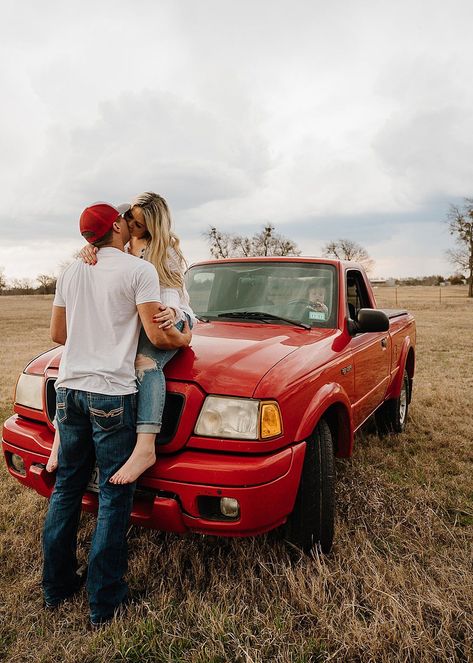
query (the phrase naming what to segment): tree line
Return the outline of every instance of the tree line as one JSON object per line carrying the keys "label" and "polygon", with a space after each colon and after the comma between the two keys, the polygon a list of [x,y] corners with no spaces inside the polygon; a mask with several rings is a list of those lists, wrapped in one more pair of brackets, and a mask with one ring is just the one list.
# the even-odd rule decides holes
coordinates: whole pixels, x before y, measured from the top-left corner
{"label": "tree line", "polygon": [[[203,234],[209,246],[211,256],[217,259],[236,257],[287,256],[301,256],[301,251],[295,242],[276,232],[275,228],[271,223],[267,223],[261,231],[249,236],[220,231],[213,225]],[[322,255],[330,258],[360,262],[369,273],[373,269],[374,263],[365,248],[353,240],[347,239],[340,239],[326,243],[322,250]]]}
{"label": "tree line", "polygon": [[[446,251],[446,256],[457,272],[448,278],[438,275],[419,278],[396,279],[397,283],[409,285],[439,285],[448,281],[452,284],[468,283],[468,297],[473,298],[473,198],[464,197],[462,205],[450,205],[446,220],[449,232],[454,237],[455,247]],[[295,242],[277,233],[273,225],[267,222],[262,231],[251,236],[246,236],[235,233],[224,232],[212,226],[203,234],[209,246],[211,256],[217,259],[233,257],[258,256],[299,256],[301,251]],[[361,263],[368,273],[372,272],[375,263],[363,246],[351,239],[342,238],[326,243],[322,249],[322,256]]]}
{"label": "tree line", "polygon": [[[454,275],[446,278],[440,275],[402,279],[397,279],[395,283],[409,285],[439,285],[447,281],[453,284],[469,283],[468,297],[473,297],[473,198],[464,198],[462,205],[450,205],[446,220],[449,232],[455,238],[455,247],[446,251],[446,255],[451,264],[458,270]],[[298,256],[302,254],[296,242],[280,234],[271,223],[266,223],[261,231],[248,236],[237,233],[225,232],[214,226],[210,227],[203,235],[208,244],[211,256],[216,259],[237,257],[278,256]],[[322,257],[353,261],[362,264],[368,273],[372,272],[375,262],[364,247],[355,241],[347,238],[326,242],[322,249]],[[39,274],[34,281],[30,279],[17,279],[7,282],[3,268],[0,267],[0,294],[51,294],[55,293],[56,279],[55,275]]]}
{"label": "tree line", "polygon": [[57,278],[53,275],[41,274],[36,277],[36,279],[22,278],[17,278],[7,281],[3,268],[0,268],[0,295],[3,294],[7,295],[40,294],[46,295],[55,293],[56,284]]}

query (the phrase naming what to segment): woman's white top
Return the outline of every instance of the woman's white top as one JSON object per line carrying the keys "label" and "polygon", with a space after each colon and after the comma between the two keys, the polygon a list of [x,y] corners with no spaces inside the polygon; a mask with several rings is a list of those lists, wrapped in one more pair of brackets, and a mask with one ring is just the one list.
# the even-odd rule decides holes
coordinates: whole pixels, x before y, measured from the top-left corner
{"label": "woman's white top", "polygon": [[[186,313],[191,319],[194,325],[196,321],[195,315],[190,305],[190,297],[183,282],[183,287],[178,289],[174,288],[165,287],[160,284],[161,299],[161,303],[176,310],[176,323],[185,319]],[[167,255],[169,269],[182,275],[180,263],[177,253],[173,248],[169,247]],[[138,257],[146,260],[146,247],[143,247]],[[128,243],[125,247],[125,252],[130,253],[130,247]]]}

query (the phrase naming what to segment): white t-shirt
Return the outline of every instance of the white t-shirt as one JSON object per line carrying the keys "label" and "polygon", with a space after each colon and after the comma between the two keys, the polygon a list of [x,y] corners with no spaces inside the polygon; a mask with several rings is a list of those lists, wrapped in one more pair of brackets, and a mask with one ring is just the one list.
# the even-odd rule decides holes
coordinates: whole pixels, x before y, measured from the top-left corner
{"label": "white t-shirt", "polygon": [[57,283],[54,306],[66,307],[67,339],[61,360],[56,385],[75,389],[109,395],[123,395],[136,392],[134,365],[140,329],[140,321],[137,309],[138,304],[160,301],[159,279],[156,270],[150,263],[111,247],[100,248],[100,259],[92,268],[81,260],[74,261],[60,276]]}

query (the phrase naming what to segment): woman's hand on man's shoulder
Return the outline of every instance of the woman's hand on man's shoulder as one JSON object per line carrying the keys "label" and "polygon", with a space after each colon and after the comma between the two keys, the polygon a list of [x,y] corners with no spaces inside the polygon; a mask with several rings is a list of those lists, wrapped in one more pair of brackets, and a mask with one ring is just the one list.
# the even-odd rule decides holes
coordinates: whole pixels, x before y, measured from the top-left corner
{"label": "woman's hand on man's shoulder", "polygon": [[86,244],[79,252],[79,258],[85,263],[91,265],[95,265],[97,262],[97,256],[98,248],[90,244]]}

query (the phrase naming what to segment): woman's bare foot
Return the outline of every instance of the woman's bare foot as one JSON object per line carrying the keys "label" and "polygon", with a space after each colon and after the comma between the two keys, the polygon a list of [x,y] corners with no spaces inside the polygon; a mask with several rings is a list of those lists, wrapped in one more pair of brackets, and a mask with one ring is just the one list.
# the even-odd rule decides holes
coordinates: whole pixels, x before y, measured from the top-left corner
{"label": "woman's bare foot", "polygon": [[153,465],[156,461],[156,454],[153,447],[151,450],[137,444],[131,456],[121,468],[109,479],[110,483],[119,484],[132,483],[147,469]]}
{"label": "woman's bare foot", "polygon": [[58,453],[60,441],[59,434],[56,430],[53,443],[48,461],[46,465],[46,471],[50,473],[54,472],[58,466]]}
{"label": "woman's bare foot", "polygon": [[50,456],[46,465],[46,471],[50,473],[54,472],[57,469],[58,465],[58,461],[57,450],[54,454],[52,450]]}

